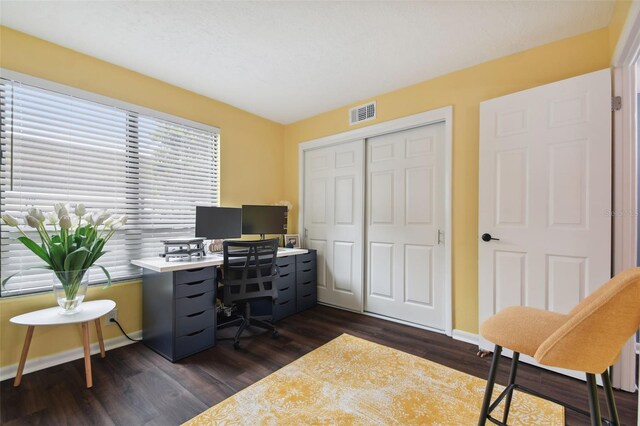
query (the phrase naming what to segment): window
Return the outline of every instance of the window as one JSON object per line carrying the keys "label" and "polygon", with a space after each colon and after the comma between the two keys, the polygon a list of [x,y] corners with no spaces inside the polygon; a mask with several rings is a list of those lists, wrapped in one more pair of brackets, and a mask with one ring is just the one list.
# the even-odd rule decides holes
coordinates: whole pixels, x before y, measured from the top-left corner
{"label": "window", "polygon": [[[141,269],[130,264],[132,259],[157,255],[162,249],[161,239],[194,235],[195,205],[218,205],[219,134],[217,129],[100,97],[49,83],[32,85],[1,77],[0,82],[1,134],[0,211],[21,218],[28,207],[35,206],[49,213],[56,202],[84,203],[88,210],[107,209],[114,215],[128,214],[128,223],[107,243],[108,252],[98,263],[106,267],[115,281],[141,276]],[[54,277],[48,270],[29,270],[44,263],[17,240],[20,235],[16,229],[3,225],[0,231],[0,263],[3,278],[17,272],[23,272],[9,280],[1,295],[10,295],[51,289]],[[90,283],[105,282],[105,277],[98,267],[90,271]],[[23,230],[30,232],[31,228],[22,225]]]}

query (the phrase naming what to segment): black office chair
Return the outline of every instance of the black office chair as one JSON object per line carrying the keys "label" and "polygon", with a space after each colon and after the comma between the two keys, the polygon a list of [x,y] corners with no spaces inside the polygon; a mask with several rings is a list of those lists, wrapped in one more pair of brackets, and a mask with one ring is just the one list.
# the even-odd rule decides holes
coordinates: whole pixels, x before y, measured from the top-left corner
{"label": "black office chair", "polygon": [[273,303],[277,298],[277,289],[273,282],[278,274],[276,263],[279,240],[275,239],[251,241],[224,241],[223,246],[224,261],[222,271],[222,277],[219,281],[223,286],[223,301],[226,306],[235,305],[239,312],[239,318],[220,324],[219,328],[225,328],[231,326],[240,325],[234,338],[234,348],[238,350],[240,343],[240,337],[245,328],[254,325],[271,331],[274,338],[279,335],[273,323],[264,320],[271,319],[271,315],[255,317],[251,317],[251,302],[268,299]]}

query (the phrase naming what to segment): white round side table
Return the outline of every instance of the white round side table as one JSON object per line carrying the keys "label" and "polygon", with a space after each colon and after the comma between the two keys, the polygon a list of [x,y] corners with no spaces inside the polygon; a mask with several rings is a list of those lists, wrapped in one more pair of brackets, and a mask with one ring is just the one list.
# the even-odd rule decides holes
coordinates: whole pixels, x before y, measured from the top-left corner
{"label": "white round side table", "polygon": [[77,313],[70,315],[61,315],[61,307],[54,307],[31,312],[16,316],[10,319],[10,322],[28,327],[17,372],[14,383],[14,387],[20,386],[22,375],[34,330],[35,326],[50,326],[80,323],[82,328],[86,380],[87,388],[92,388],[92,380],[89,339],[89,321],[94,321],[99,342],[101,358],[105,358],[105,353],[104,344],[100,322],[101,317],[115,308],[116,304],[113,300],[98,300],[86,302],[81,304]]}

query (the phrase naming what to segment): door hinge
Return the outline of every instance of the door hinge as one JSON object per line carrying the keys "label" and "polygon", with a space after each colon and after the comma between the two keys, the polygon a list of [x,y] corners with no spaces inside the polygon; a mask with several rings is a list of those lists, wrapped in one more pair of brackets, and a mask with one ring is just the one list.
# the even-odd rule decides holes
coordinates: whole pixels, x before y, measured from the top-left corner
{"label": "door hinge", "polygon": [[443,244],[444,242],[444,232],[440,230],[438,230],[437,244]]}
{"label": "door hinge", "polygon": [[621,96],[615,96],[611,98],[611,111],[617,111],[621,110],[622,106],[622,100]]}

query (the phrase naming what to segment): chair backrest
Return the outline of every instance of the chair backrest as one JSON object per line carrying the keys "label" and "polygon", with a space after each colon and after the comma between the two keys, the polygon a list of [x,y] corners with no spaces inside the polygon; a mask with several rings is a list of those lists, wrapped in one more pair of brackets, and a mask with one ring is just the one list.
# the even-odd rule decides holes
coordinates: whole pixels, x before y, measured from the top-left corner
{"label": "chair backrest", "polygon": [[543,364],[582,371],[595,374],[600,374],[616,361],[624,344],[640,328],[640,268],[632,268],[617,275],[578,304],[568,315],[567,321],[545,340],[539,347],[534,358]]}
{"label": "chair backrest", "polygon": [[238,301],[267,298],[277,299],[277,290],[273,282],[277,275],[276,260],[279,240],[275,239],[251,241],[223,241],[223,253],[224,257],[223,268],[223,276],[222,280],[225,305]]}

